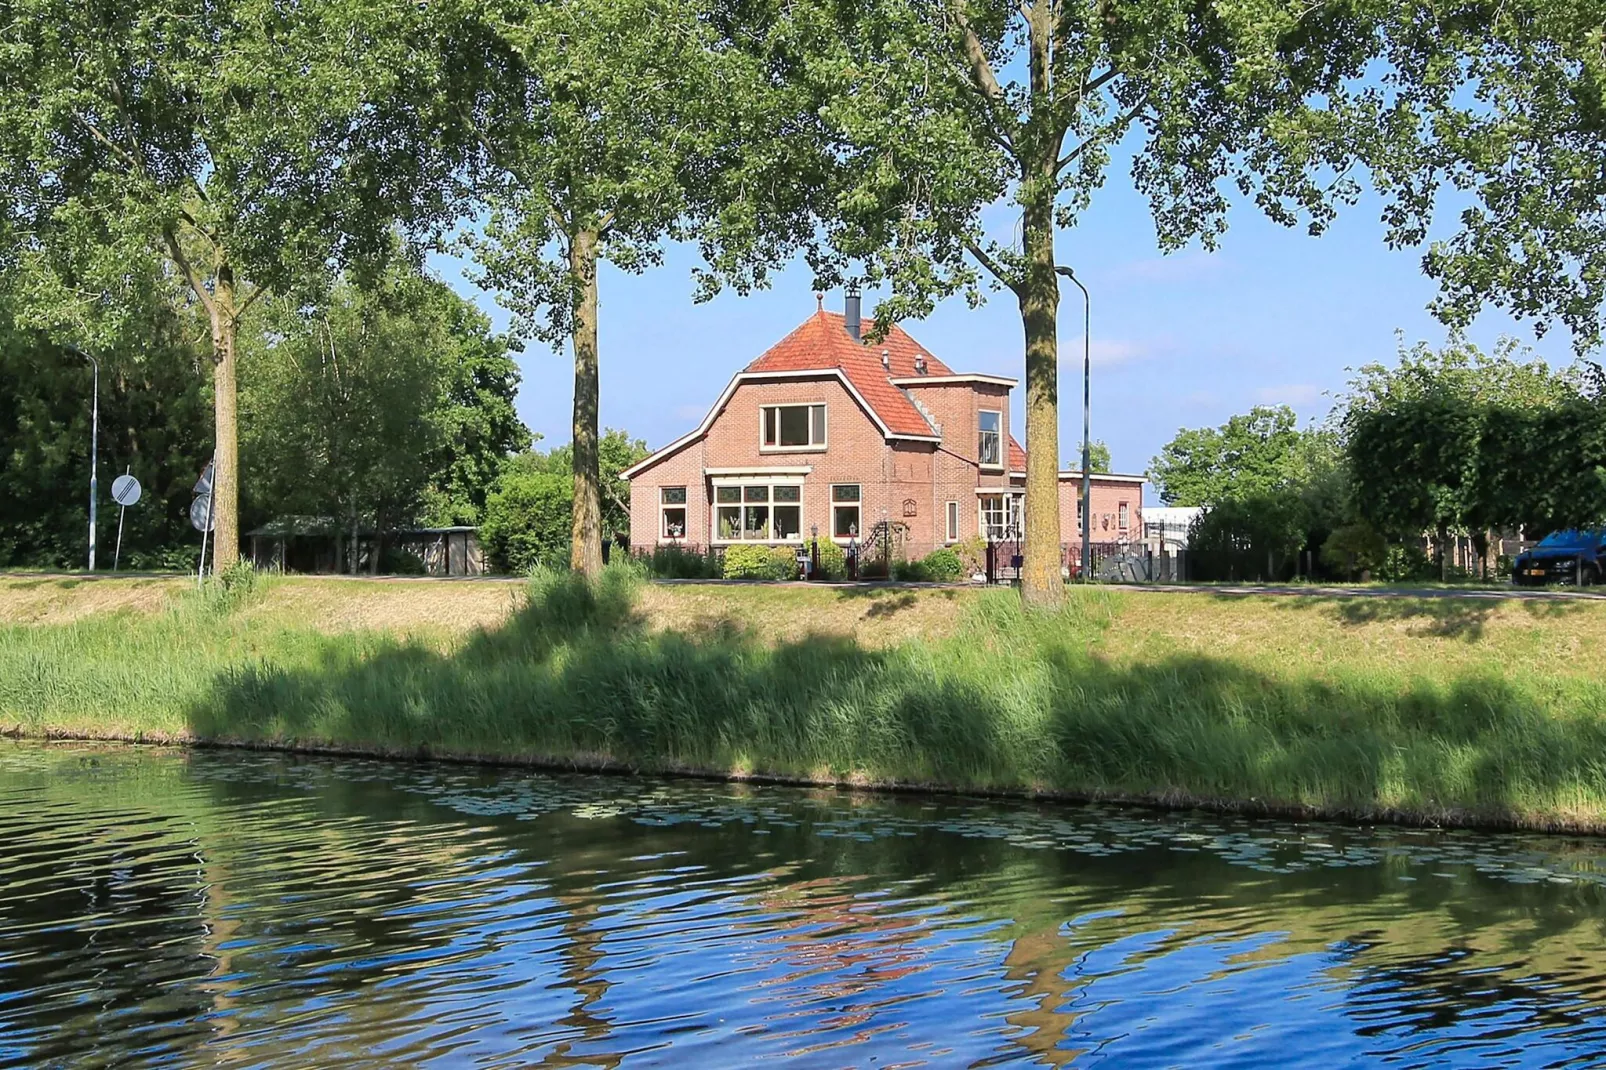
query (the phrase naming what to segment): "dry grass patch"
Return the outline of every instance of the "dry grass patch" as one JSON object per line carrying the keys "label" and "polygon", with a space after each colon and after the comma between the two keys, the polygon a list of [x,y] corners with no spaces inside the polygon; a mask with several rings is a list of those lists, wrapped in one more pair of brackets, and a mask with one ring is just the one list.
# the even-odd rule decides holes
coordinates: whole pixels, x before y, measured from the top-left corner
{"label": "dry grass patch", "polygon": [[273,581],[250,611],[265,621],[296,624],[328,633],[368,630],[403,636],[438,634],[457,635],[500,626],[527,603],[527,585],[518,582],[340,578],[342,577],[287,577]]}
{"label": "dry grass patch", "polygon": [[795,642],[820,634],[845,637],[868,649],[887,649],[913,639],[948,638],[954,634],[964,609],[981,592],[951,589],[856,588],[823,586],[709,585],[679,584],[647,586],[636,604],[651,630],[701,636],[725,631],[749,635],[769,645]]}
{"label": "dry grass patch", "polygon": [[181,577],[87,578],[18,576],[0,578],[0,622],[11,624],[64,624],[89,617],[119,613],[152,614],[168,608],[174,598],[193,588],[193,581]]}

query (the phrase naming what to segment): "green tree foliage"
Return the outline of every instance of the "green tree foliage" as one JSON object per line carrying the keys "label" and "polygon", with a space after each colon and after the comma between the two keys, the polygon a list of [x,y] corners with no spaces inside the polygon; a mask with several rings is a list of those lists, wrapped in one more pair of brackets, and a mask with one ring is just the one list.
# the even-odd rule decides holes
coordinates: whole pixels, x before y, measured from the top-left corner
{"label": "green tree foliage", "polygon": [[1165,504],[1178,506],[1212,506],[1229,498],[1272,493],[1298,483],[1308,462],[1295,412],[1287,406],[1270,407],[1256,406],[1247,414],[1234,415],[1219,428],[1181,429],[1150,464],[1150,476]]}
{"label": "green tree foliage", "polygon": [[519,332],[574,351],[573,466],[575,505],[571,543],[574,567],[592,574],[600,569],[605,499],[598,471],[598,262],[636,273],[660,262],[665,240],[696,241],[705,255],[698,296],[709,296],[726,280],[743,290],[765,283],[769,270],[787,261],[789,248],[813,232],[801,194],[811,167],[797,165],[796,154],[818,143],[796,135],[806,110],[786,103],[790,89],[747,52],[729,47],[719,6],[699,0],[514,0],[510,3],[464,3],[464,26],[440,48],[444,67],[474,72],[479,79],[460,106],[475,130],[474,194],[484,209],[483,223],[465,239],[482,269],[481,283],[501,294]]}
{"label": "green tree foliage", "polygon": [[[609,428],[597,439],[600,480],[603,506],[601,526],[604,537],[627,540],[630,533],[630,483],[620,475],[650,454],[644,440],[631,438],[624,430]],[[573,445],[565,444],[544,453],[532,453],[528,459],[520,458],[516,463],[533,465],[544,471],[555,474],[573,471]]]}
{"label": "green tree foliage", "polygon": [[1189,548],[1202,578],[1278,578],[1295,567],[1298,553],[1318,549],[1347,517],[1348,478],[1337,433],[1325,427],[1299,429],[1291,408],[1254,407],[1248,414],[1235,415],[1219,428],[1182,429],[1151,463],[1151,476],[1166,504],[1205,507],[1190,531]]}
{"label": "green tree foliage", "polygon": [[1108,473],[1113,471],[1110,451],[1108,445],[1101,440],[1094,440],[1090,443],[1089,452],[1089,470],[1093,473]]}
{"label": "green tree foliage", "polygon": [[81,344],[103,344],[119,330],[133,281],[157,268],[179,280],[208,323],[217,462],[215,485],[218,564],[227,567],[237,552],[236,340],[241,318],[260,294],[318,285],[329,262],[362,260],[388,252],[392,221],[419,215],[441,182],[425,175],[426,148],[439,139],[400,126],[400,117],[419,113],[396,106],[420,81],[408,60],[418,54],[382,9],[330,0],[289,5],[266,0],[212,4],[175,0],[130,4],[86,4],[63,0],[12,0],[0,26],[0,188],[8,240],[0,264],[24,276],[31,321]]}
{"label": "green tree foliage", "polygon": [[569,555],[570,519],[573,503],[573,483],[568,473],[556,474],[522,465],[511,465],[497,481],[488,498],[479,534],[482,545],[493,567],[505,572],[526,573],[539,566],[558,567],[566,563]]}
{"label": "green tree foliage", "polygon": [[341,280],[319,306],[297,306],[282,298],[268,301],[259,328],[244,339],[245,373],[242,395],[252,510],[259,517],[293,514],[332,518],[341,531],[371,526],[380,531],[417,520],[440,523],[479,517],[494,473],[511,451],[528,444],[530,436],[511,409],[517,374],[502,338],[490,334],[487,321],[443,284],[396,267],[369,289]]}
{"label": "green tree foliage", "polygon": [[[126,569],[192,564],[200,541],[187,520],[192,487],[211,450],[211,413],[205,383],[195,372],[206,353],[193,343],[195,323],[155,300],[133,305],[147,319],[127,318],[128,337],[108,340],[95,354],[101,363],[99,453],[99,568],[112,565],[118,510],[108,497],[111,479],[127,470],[141,480],[144,496],[126,513],[121,566]],[[87,530],[92,371],[89,363],[38,333],[16,327],[10,296],[0,289],[0,463],[0,566],[83,567]]]}
{"label": "green tree foliage", "polygon": [[1342,418],[1356,509],[1376,530],[1396,538],[1415,538],[1424,532],[1473,534],[1524,527],[1541,531],[1557,527],[1592,526],[1606,519],[1606,476],[1599,464],[1606,451],[1606,412],[1585,376],[1575,369],[1557,371],[1508,340],[1490,355],[1455,337],[1438,351],[1423,345],[1401,350],[1395,366],[1371,365],[1361,368],[1344,403]]}

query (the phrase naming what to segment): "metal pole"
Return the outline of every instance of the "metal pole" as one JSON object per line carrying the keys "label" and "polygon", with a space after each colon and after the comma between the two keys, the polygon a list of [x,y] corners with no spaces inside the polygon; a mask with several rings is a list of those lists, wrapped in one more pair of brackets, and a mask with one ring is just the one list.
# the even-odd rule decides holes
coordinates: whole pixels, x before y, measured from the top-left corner
{"label": "metal pole", "polygon": [[[119,502],[120,507],[117,540],[114,555],[114,566],[113,571],[117,572],[120,562],[120,551],[126,507]],[[131,474],[131,464],[126,469],[125,474]],[[114,480],[114,496],[116,490]]]}
{"label": "metal pole", "polygon": [[1090,456],[1090,294],[1085,286],[1069,267],[1061,270],[1084,294],[1084,395],[1083,402],[1084,430],[1081,465],[1082,473],[1082,515],[1081,534],[1082,538],[1081,569],[1083,583],[1091,580],[1091,489]]}

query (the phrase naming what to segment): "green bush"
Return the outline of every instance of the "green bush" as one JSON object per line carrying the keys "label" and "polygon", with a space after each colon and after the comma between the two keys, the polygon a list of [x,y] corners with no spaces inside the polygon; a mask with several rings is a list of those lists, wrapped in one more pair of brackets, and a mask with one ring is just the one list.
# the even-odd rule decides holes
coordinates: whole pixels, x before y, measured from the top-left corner
{"label": "green bush", "polygon": [[963,564],[958,553],[951,549],[944,548],[935,550],[922,559],[920,564],[926,575],[925,578],[933,582],[955,582],[963,576]]}
{"label": "green bush", "polygon": [[385,574],[404,575],[427,575],[427,568],[423,559],[416,553],[409,549],[387,545],[380,559],[380,572]]}
{"label": "green bush", "polygon": [[772,574],[772,578],[779,580],[794,580],[798,578],[797,551],[794,546],[778,546],[770,548],[770,559]]}
{"label": "green bush", "polygon": [[788,547],[772,547],[760,545],[732,545],[725,550],[723,564],[723,577],[728,579],[771,580],[791,579],[795,574],[794,551]]}
{"label": "green bush", "polygon": [[718,557],[711,552],[701,553],[673,545],[656,546],[650,554],[641,554],[640,558],[648,574],[655,577],[670,579],[716,579],[721,577],[721,566]]}
{"label": "green bush", "polygon": [[846,560],[844,550],[836,543],[828,539],[805,540],[805,546],[813,561],[817,553],[818,567],[815,578],[823,580],[840,580],[846,577]]}
{"label": "green bush", "polygon": [[479,533],[482,545],[493,567],[501,572],[528,573],[540,566],[560,567],[568,562],[573,494],[573,480],[561,475],[512,469],[499,476],[488,499]]}

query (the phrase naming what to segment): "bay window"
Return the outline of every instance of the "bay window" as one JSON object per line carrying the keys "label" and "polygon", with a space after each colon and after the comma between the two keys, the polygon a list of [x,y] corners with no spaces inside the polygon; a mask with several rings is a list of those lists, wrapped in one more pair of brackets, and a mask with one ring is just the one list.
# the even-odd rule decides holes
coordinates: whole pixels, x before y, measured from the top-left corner
{"label": "bay window", "polygon": [[1001,541],[1005,536],[1007,524],[1005,494],[986,494],[979,498],[981,530],[985,537],[993,541]]}
{"label": "bay window", "polygon": [[794,483],[746,483],[720,484],[714,487],[714,529],[716,542],[784,542],[801,540],[801,485]]}
{"label": "bay window", "polygon": [[761,448],[765,450],[804,449],[823,449],[826,444],[826,406],[822,404],[767,405],[761,408]]}

